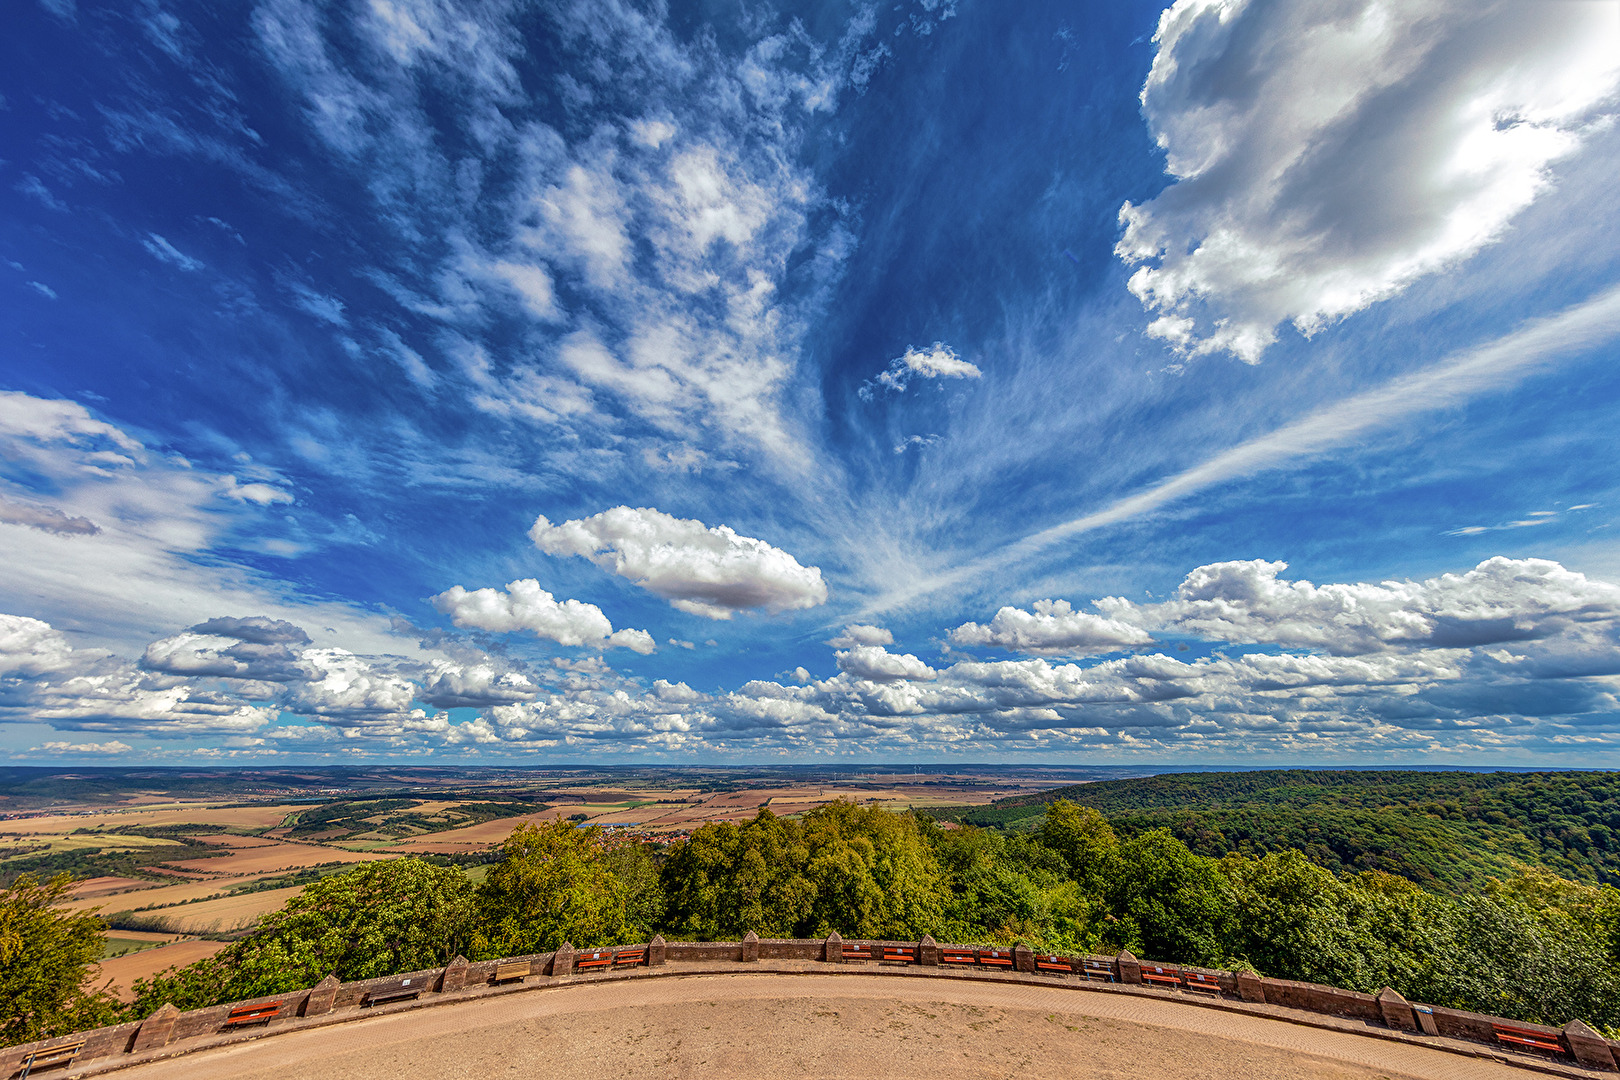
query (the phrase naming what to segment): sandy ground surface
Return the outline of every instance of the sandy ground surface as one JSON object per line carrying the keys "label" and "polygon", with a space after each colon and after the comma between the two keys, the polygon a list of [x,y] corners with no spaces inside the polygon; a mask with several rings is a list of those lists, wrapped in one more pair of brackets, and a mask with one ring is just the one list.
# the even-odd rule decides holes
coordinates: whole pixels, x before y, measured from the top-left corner
{"label": "sandy ground surface", "polygon": [[387,1080],[402,1077],[597,1080],[604,1078],[838,1078],[928,1080],[993,1077],[1039,1080],[1137,1080],[1157,1076],[1234,1077],[1243,1080],[1526,1080],[1534,1073],[1426,1048],[1160,1000],[1041,987],[850,976],[692,977],[585,985],[362,1020],[120,1070],[120,1080]]}
{"label": "sandy ground surface", "polygon": [[183,966],[213,955],[225,947],[225,942],[190,939],[102,961],[91,969],[87,984],[95,989],[104,986],[111,980],[113,990],[122,1000],[131,1000],[130,988],[136,978],[148,978],[157,972],[172,966]]}

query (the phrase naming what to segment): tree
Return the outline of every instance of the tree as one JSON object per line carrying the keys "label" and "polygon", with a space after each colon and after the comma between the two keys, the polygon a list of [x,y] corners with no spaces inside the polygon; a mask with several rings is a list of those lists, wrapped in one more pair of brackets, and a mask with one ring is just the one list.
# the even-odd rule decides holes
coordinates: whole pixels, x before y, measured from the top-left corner
{"label": "tree", "polygon": [[477,894],[483,924],[474,951],[481,959],[550,951],[567,942],[579,947],[610,945],[637,939],[647,928],[636,925],[632,890],[612,870],[608,845],[599,827],[577,828],[573,822],[561,820],[518,826],[501,846],[502,861],[492,867]]}
{"label": "tree", "polygon": [[474,887],[460,870],[410,858],[374,861],[310,884],[293,897],[283,909],[262,917],[254,933],[210,958],[184,968],[173,968],[135,984],[135,1014],[145,1016],[167,1001],[182,1009],[288,991],[313,985],[329,974],[348,981],[442,966],[469,948],[475,923]]}
{"label": "tree", "polygon": [[11,1045],[110,1023],[116,1018],[119,1003],[107,991],[89,992],[84,988],[87,972],[102,951],[104,923],[92,913],[65,910],[57,906],[65,896],[72,879],[65,871],[42,883],[33,875],[22,875],[11,886],[0,891],[0,1045]]}
{"label": "tree", "polygon": [[1221,964],[1227,957],[1227,946],[1233,927],[1233,914],[1223,878],[1214,860],[1194,855],[1166,829],[1154,829],[1119,844],[1105,864],[1104,904],[1116,921],[1108,933],[1140,956],[1192,964]]}
{"label": "tree", "polygon": [[1100,812],[1090,806],[1079,806],[1061,798],[1049,806],[1039,833],[1040,844],[1061,855],[1074,879],[1093,890],[1099,890],[1111,853],[1118,847],[1118,840],[1112,828]]}
{"label": "tree", "polygon": [[795,937],[810,916],[816,892],[803,871],[809,856],[797,822],[785,821],[764,808],[748,823],[707,823],[671,850],[660,875],[667,900],[666,924],[671,934],[702,940],[741,939],[750,929],[764,937]]}

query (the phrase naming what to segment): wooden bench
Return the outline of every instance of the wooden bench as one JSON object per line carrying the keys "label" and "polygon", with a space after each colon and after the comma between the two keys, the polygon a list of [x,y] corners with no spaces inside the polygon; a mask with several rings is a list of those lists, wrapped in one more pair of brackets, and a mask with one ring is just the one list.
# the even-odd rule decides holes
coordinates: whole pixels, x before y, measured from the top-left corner
{"label": "wooden bench", "polygon": [[578,954],[575,961],[575,971],[582,971],[607,968],[613,964],[614,957],[612,952],[608,950],[593,950],[587,953]]}
{"label": "wooden bench", "polygon": [[1182,985],[1185,990],[1219,996],[1221,995],[1221,987],[1217,976],[1199,972],[1183,970],[1182,975]]}
{"label": "wooden bench", "polygon": [[395,1001],[416,999],[427,989],[428,979],[418,976],[397,979],[373,988],[365,996],[362,1002],[362,1007],[368,1007]]}
{"label": "wooden bench", "polygon": [[911,947],[883,946],[880,959],[882,963],[905,965],[917,963],[917,948]]}
{"label": "wooden bench", "polygon": [[1085,979],[1092,981],[1104,981],[1112,984],[1115,980],[1112,963],[1107,961],[1089,958],[1085,958],[1082,962],[1080,973]]}
{"label": "wooden bench", "polygon": [[980,949],[978,953],[978,963],[985,966],[1012,968],[1014,961],[1011,951],[995,949],[986,950]]}
{"label": "wooden bench", "polygon": [[278,1016],[282,1005],[281,1001],[242,1005],[231,1010],[223,1026],[227,1029],[268,1022]]}
{"label": "wooden bench", "polygon": [[977,965],[977,958],[975,950],[969,949],[940,949],[939,960],[941,964]]}
{"label": "wooden bench", "polygon": [[1169,967],[1142,965],[1141,970],[1141,977],[1145,985],[1160,986],[1167,988],[1178,988],[1181,984],[1180,969],[1176,967]]}
{"label": "wooden bench", "polygon": [[49,1067],[59,1065],[71,1065],[84,1047],[86,1040],[82,1038],[76,1040],[34,1050],[22,1058],[19,1080],[26,1080],[32,1070],[37,1067]]}
{"label": "wooden bench", "polygon": [[531,972],[531,962],[526,960],[500,963],[491,976],[491,982],[497,985],[512,981],[524,981]]}
{"label": "wooden bench", "polygon": [[628,967],[646,964],[647,956],[647,950],[643,949],[629,949],[616,951],[614,955],[614,967]]}
{"label": "wooden bench", "polygon": [[1072,974],[1074,970],[1071,962],[1066,958],[1055,955],[1045,955],[1037,954],[1034,958],[1034,965],[1037,973],[1048,973],[1065,975]]}
{"label": "wooden bench", "polygon": [[1532,1049],[1564,1055],[1568,1052],[1554,1034],[1499,1024],[1492,1024],[1493,1032],[1499,1041],[1515,1047]]}
{"label": "wooden bench", "polygon": [[846,942],[842,949],[842,957],[844,962],[865,962],[873,959],[873,950],[870,944],[855,944]]}

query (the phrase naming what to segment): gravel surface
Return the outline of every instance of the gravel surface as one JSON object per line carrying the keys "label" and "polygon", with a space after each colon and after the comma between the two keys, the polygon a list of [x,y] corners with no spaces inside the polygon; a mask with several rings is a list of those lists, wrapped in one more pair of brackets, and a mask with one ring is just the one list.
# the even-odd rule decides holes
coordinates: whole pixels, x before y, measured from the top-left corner
{"label": "gravel surface", "polygon": [[762,976],[713,976],[590,984],[361,1020],[119,1070],[119,1080],[394,1080],[405,1077],[576,1080],[612,1078],[840,1078],[924,1080],[995,1077],[1133,1080],[1148,1078],[1271,1080],[1525,1080],[1535,1073],[1421,1047],[1154,999],[1028,986],[848,976]]}

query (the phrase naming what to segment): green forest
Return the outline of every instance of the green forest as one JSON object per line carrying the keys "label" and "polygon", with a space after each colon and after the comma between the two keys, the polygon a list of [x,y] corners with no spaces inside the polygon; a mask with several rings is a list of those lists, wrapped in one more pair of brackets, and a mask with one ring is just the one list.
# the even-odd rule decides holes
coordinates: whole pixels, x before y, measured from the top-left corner
{"label": "green forest", "polygon": [[1048,804],[1060,798],[1099,810],[1122,837],[1167,828],[1196,853],[1217,858],[1231,852],[1256,855],[1293,849],[1334,872],[1377,870],[1400,875],[1431,889],[1459,895],[1529,867],[1543,867],[1563,877],[1592,884],[1620,883],[1620,772],[1505,773],[1276,770],[1259,772],[1182,774],[1083,784],[961,811],[951,816],[964,823],[1019,832],[1039,827]]}
{"label": "green forest", "polygon": [[[331,972],[347,981],[442,966],[459,954],[474,960],[546,952],[566,941],[584,947],[642,942],[658,931],[673,940],[736,940],[752,929],[763,937],[915,939],[1110,954],[1127,947],[1140,957],[1312,981],[1372,992],[1391,985],[1412,1000],[1546,1023],[1580,1019],[1611,1032],[1620,1026],[1620,890],[1529,862],[1503,862],[1499,873],[1427,874],[1429,886],[1366,864],[1352,845],[1319,862],[1274,840],[1227,849],[1197,828],[1198,814],[1176,809],[1178,784],[1222,813],[1269,810],[1303,828],[1313,799],[1338,798],[1344,812],[1388,810],[1393,801],[1331,774],[1270,774],[1243,785],[1184,775],[1149,793],[1186,816],[1148,828],[1155,810],[1110,804],[1108,813],[1065,797],[972,811],[963,818],[1003,815],[1004,830],[840,802],[788,819],[763,810],[751,821],[702,825],[690,838],[659,849],[568,821],[518,827],[476,885],[461,869],[411,858],[373,862],[314,881],[248,935],[207,960],[139,982],[131,1006],[78,983],[101,947],[99,918],[54,907],[69,879],[24,877],[0,894],[0,1041],[11,1043],[148,1014],[168,1001],[183,1009],[305,988]],[[1449,793],[1431,789],[1436,822],[1467,822],[1478,791],[1496,806],[1516,806],[1512,784],[1474,786],[1448,774]],[[1093,784],[1076,791],[1100,802],[1119,797],[1116,785]],[[1414,801],[1424,786],[1398,773],[1391,789]],[[1577,813],[1561,802],[1540,821]]]}

